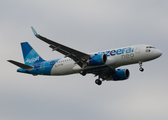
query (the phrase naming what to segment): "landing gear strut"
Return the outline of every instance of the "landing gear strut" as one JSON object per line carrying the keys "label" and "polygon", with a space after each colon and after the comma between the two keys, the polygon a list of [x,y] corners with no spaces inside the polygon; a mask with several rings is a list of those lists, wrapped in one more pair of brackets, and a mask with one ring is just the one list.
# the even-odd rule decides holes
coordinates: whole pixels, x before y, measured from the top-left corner
{"label": "landing gear strut", "polygon": [[140,61],[139,63],[140,67],[139,69],[142,73],[144,70],[144,68],[142,68],[142,62]]}
{"label": "landing gear strut", "polygon": [[101,85],[102,83],[103,82],[99,79],[96,79],[95,82],[97,85]]}

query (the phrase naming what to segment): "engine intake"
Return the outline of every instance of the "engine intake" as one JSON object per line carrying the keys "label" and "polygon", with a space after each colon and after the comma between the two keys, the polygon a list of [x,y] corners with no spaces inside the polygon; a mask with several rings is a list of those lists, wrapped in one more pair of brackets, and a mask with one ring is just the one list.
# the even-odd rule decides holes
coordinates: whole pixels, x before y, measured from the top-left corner
{"label": "engine intake", "polygon": [[107,59],[107,58],[106,54],[97,54],[93,56],[90,56],[87,62],[87,64],[91,66],[102,65],[106,63]]}

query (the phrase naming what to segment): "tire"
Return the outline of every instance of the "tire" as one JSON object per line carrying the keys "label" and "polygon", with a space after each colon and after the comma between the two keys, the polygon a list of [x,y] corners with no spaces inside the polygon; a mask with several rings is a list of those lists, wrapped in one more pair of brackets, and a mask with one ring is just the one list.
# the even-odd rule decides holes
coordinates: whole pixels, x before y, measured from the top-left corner
{"label": "tire", "polygon": [[145,70],[142,68],[138,69],[142,72]]}
{"label": "tire", "polygon": [[102,81],[98,79],[96,79],[95,82],[97,85],[101,85],[102,83]]}
{"label": "tire", "polygon": [[82,70],[80,72],[81,75],[85,76],[86,75],[86,71]]}

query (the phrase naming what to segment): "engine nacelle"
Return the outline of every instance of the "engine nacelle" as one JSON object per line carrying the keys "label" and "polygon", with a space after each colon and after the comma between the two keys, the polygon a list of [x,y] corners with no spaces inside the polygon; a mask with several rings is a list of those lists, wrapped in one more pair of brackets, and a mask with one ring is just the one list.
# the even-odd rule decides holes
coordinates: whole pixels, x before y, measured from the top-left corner
{"label": "engine nacelle", "polygon": [[119,69],[115,71],[114,70],[113,79],[115,81],[125,80],[129,78],[130,73],[128,69]]}
{"label": "engine nacelle", "polygon": [[106,63],[107,59],[107,58],[106,54],[97,54],[93,56],[90,56],[88,61],[87,62],[89,66],[91,66],[102,65]]}

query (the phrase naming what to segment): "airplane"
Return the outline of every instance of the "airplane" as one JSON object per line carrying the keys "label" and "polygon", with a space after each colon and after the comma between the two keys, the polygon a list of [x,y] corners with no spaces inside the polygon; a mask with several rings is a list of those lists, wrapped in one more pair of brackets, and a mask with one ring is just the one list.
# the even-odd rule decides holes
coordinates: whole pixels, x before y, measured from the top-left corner
{"label": "airplane", "polygon": [[41,40],[47,43],[52,50],[53,51],[57,51],[65,55],[64,58],[61,58],[47,61],[42,58],[29,44],[30,43],[26,42],[21,43],[22,51],[24,59],[24,64],[13,60],[9,60],[7,61],[21,68],[17,69],[17,72],[31,74],[35,76],[38,75],[50,75],[55,76],[68,75],[72,74],[79,73],[84,76],[87,74],[93,74],[99,78],[95,80],[96,85],[101,85],[103,81],[121,81],[129,79],[130,73],[128,69],[118,69],[118,67],[126,65],[134,64],[139,63],[140,68],[139,69],[142,73],[144,70],[143,66],[142,68],[142,63],[148,61],[153,60],[161,56],[162,54],[161,50],[157,49],[154,47],[150,45],[136,45],[125,47],[115,49],[105,50],[99,52],[89,53],[85,53],[66,46],[56,42],[48,39],[38,34],[32,26],[31,28],[35,36]]}

